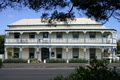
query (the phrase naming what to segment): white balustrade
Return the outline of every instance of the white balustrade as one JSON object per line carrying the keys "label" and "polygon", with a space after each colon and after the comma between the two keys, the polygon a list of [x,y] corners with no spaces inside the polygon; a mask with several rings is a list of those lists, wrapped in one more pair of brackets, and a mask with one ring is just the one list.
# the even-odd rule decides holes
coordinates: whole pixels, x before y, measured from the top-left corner
{"label": "white balustrade", "polygon": [[22,43],[37,43],[37,39],[22,39]]}
{"label": "white balustrade", "polygon": [[20,39],[6,39],[6,43],[20,43]]}
{"label": "white balustrade", "polygon": [[[67,39],[65,38],[58,38],[60,39],[56,38],[51,38],[51,40],[48,38],[44,39],[46,38],[42,39],[38,39],[40,40],[36,39],[22,39],[22,41],[19,39],[6,39],[6,43],[22,43],[20,42],[25,43],[65,43],[66,44],[67,43]],[[101,38],[86,38],[86,42],[85,43],[87,44],[94,43],[99,44],[104,43],[108,44],[112,43],[112,40],[113,39],[107,38],[103,38],[103,42]],[[74,45],[74,43],[77,44],[84,44],[84,40],[83,38],[75,38],[77,39],[73,38],[69,38],[68,41],[69,44],[73,43]],[[115,43],[115,39],[113,42],[114,43]]]}

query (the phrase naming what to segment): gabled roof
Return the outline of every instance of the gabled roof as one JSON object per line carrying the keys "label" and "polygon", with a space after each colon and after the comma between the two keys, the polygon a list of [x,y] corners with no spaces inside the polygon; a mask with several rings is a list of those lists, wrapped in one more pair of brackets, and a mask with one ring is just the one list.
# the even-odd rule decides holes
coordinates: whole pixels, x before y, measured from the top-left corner
{"label": "gabled roof", "polygon": [[[13,26],[20,25],[18,26],[23,25],[47,25],[47,23],[45,23],[41,22],[41,21],[40,17],[39,19],[23,19],[8,25],[9,26]],[[95,24],[99,24],[97,25],[101,24],[102,25],[101,23],[97,22],[94,20],[87,18],[74,18],[76,19],[70,22],[67,23],[71,25],[77,24],[78,25],[82,25],[85,24],[83,25]],[[58,22],[60,23],[56,23],[59,25],[64,24],[63,22]]]}

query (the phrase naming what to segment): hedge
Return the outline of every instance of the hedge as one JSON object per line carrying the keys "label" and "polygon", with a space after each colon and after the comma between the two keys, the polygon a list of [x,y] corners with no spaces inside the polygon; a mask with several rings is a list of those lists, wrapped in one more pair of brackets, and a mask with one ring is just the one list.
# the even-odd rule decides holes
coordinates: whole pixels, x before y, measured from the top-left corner
{"label": "hedge", "polygon": [[27,60],[21,59],[19,59],[15,58],[17,59],[14,58],[12,59],[7,59],[2,62],[5,63],[27,63]]}
{"label": "hedge", "polygon": [[0,59],[0,69],[2,66],[2,59]]}
{"label": "hedge", "polygon": [[70,58],[69,63],[88,63],[88,60],[80,59],[71,59]]}
{"label": "hedge", "polygon": [[62,59],[48,59],[47,58],[46,63],[66,63],[66,60]]}

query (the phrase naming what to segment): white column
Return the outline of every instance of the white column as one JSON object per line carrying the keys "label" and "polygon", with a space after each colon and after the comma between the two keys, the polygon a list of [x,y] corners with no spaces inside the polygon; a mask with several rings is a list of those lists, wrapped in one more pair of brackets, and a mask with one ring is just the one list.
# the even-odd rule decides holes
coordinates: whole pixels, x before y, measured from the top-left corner
{"label": "white column", "polygon": [[104,55],[104,48],[102,48],[101,59],[103,59]]}
{"label": "white column", "polygon": [[5,46],[4,51],[4,59],[7,59],[8,57],[7,52],[7,48]]}
{"label": "white column", "polygon": [[51,37],[52,31],[49,31],[49,43],[51,43]]}
{"label": "white column", "polygon": [[86,47],[84,47],[84,59],[86,59]]}
{"label": "white column", "polygon": [[20,43],[22,43],[22,38],[23,32],[20,32]]}
{"label": "white column", "polygon": [[19,58],[22,58],[22,48],[20,48]]}
{"label": "white column", "polygon": [[86,43],[86,31],[82,31],[84,32],[84,43]]}
{"label": "white column", "polygon": [[51,48],[49,48],[49,59],[51,59]]}
{"label": "white column", "polygon": [[39,58],[39,47],[37,47],[37,60],[41,60]]}
{"label": "white column", "polygon": [[68,54],[68,48],[66,48],[66,57],[67,63],[69,63]]}
{"label": "white column", "polygon": [[[68,54],[68,46],[66,46],[66,57],[67,63],[69,63]],[[66,42],[68,45],[68,41],[69,35],[68,37],[69,31],[66,31]]]}
{"label": "white column", "polygon": [[7,39],[9,36],[9,32],[6,32],[5,37],[5,43],[8,42]]}
{"label": "white column", "polygon": [[113,37],[114,33],[115,32],[111,32],[111,36],[112,42],[113,44],[113,39],[114,35]]}
{"label": "white column", "polygon": [[101,33],[102,43],[104,43],[103,40],[104,42],[103,37],[104,31],[101,31]]}
{"label": "white column", "polygon": [[37,34],[37,43],[39,43],[40,42],[39,37],[40,32],[36,32]]}

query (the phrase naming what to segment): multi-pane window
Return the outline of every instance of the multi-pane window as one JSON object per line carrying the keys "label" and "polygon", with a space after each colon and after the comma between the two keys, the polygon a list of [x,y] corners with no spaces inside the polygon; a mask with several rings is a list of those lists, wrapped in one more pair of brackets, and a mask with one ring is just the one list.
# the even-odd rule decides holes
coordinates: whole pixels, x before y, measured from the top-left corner
{"label": "multi-pane window", "polygon": [[62,38],[62,34],[64,33],[61,32],[57,32],[56,34],[56,38]]}
{"label": "multi-pane window", "polygon": [[56,48],[56,57],[59,59],[63,58],[62,57],[62,48]]}
{"label": "multi-pane window", "polygon": [[89,35],[90,38],[96,38],[96,33],[94,32],[90,32]]}
{"label": "multi-pane window", "polygon": [[34,48],[29,48],[29,58],[34,58],[34,54],[35,50]]}
{"label": "multi-pane window", "polygon": [[29,38],[35,38],[35,33],[29,33]]}
{"label": "multi-pane window", "polygon": [[14,38],[17,38],[15,39],[20,38],[20,33],[14,33]]}
{"label": "multi-pane window", "polygon": [[73,48],[73,58],[79,58],[79,48]]}
{"label": "multi-pane window", "polygon": [[48,32],[44,32],[43,34],[43,38],[48,38]]}
{"label": "multi-pane window", "polygon": [[92,59],[96,58],[96,49],[95,48],[91,48],[89,49],[90,55],[90,59]]}
{"label": "multi-pane window", "polygon": [[14,48],[14,58],[19,58],[19,48]]}
{"label": "multi-pane window", "polygon": [[79,38],[79,32],[73,32],[73,38]]}

